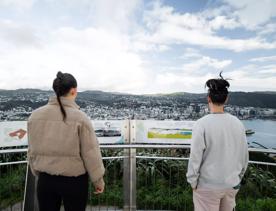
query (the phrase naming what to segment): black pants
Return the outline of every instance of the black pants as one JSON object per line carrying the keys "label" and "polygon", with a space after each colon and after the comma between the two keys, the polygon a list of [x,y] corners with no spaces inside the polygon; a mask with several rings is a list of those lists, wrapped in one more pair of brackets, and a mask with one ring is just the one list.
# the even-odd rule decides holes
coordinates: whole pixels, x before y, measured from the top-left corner
{"label": "black pants", "polygon": [[37,186],[37,194],[39,206],[40,211],[59,211],[61,206],[62,200],[65,210],[66,211],[85,211],[87,201],[88,197],[88,175],[86,174],[76,177],[55,176],[44,173],[40,173]]}

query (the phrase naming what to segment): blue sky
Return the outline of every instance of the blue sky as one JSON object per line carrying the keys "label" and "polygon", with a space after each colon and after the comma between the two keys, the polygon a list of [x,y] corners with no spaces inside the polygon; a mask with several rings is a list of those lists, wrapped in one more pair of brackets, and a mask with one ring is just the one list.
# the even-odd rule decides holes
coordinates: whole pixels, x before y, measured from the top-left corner
{"label": "blue sky", "polygon": [[276,91],[276,0],[224,0],[220,1],[210,0],[163,0],[158,1],[124,0],[0,0],[0,89],[35,88],[50,89],[57,70],[72,73],[78,79],[80,90],[97,90],[123,92],[139,94],[146,93],[193,92],[205,92],[204,84],[207,79],[217,77],[219,72],[223,69],[225,78],[232,78],[230,91]]}

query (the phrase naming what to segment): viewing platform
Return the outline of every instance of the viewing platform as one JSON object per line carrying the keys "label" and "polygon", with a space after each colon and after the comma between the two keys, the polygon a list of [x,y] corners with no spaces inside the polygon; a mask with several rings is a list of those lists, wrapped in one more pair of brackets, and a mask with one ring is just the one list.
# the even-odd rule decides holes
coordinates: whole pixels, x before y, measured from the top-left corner
{"label": "viewing platform", "polygon": [[[89,196],[87,210],[180,210],[193,210],[192,195],[192,190],[186,179],[186,174],[189,155],[193,121],[157,121],[126,120],[122,121],[92,121],[95,129],[101,133],[98,137],[106,170],[105,179],[106,185],[104,193],[98,196],[93,194],[92,184],[89,185]],[[27,150],[26,134],[21,139],[17,136],[12,138],[3,136],[26,128],[26,122],[1,122],[0,127],[1,140],[0,161],[0,210],[7,211],[19,210],[32,211],[38,210],[36,195],[35,191],[36,181],[27,166],[26,156]],[[276,150],[255,148],[249,147],[250,158],[249,165],[241,188],[236,198],[237,204],[236,210],[275,210],[276,202]],[[109,130],[117,132],[102,133]]]}

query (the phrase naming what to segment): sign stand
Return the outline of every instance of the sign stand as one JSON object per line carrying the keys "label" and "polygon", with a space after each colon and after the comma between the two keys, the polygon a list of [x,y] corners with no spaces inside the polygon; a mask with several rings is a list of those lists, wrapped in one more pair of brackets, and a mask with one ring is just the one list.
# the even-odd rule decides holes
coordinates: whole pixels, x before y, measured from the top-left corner
{"label": "sign stand", "polygon": [[[136,149],[124,149],[124,156],[125,154],[124,163],[123,186],[124,190],[124,211],[136,211]],[[125,138],[125,142],[126,144],[130,144],[136,140],[131,140],[131,133],[135,128],[135,126],[134,121],[127,121],[126,124]]]}

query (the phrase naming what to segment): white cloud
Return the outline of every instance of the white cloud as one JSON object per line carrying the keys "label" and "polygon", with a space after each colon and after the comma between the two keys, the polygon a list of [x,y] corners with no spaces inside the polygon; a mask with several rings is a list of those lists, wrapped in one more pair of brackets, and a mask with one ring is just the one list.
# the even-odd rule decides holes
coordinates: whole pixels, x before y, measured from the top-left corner
{"label": "white cloud", "polygon": [[78,11],[84,15],[83,21],[88,21],[91,26],[98,28],[103,28],[118,32],[130,32],[140,27],[136,23],[136,16],[138,11],[142,8],[143,4],[143,0],[118,0],[114,1],[110,0],[53,0],[46,0],[50,6],[51,5],[54,8],[58,7],[62,10],[67,9],[74,12]]}
{"label": "white cloud", "polygon": [[156,45],[165,44],[169,45],[174,44],[190,44],[209,48],[226,49],[238,52],[247,50],[266,49],[276,49],[276,42],[268,42],[263,38],[259,37],[255,37],[243,39],[232,39],[222,36],[218,36],[215,31],[222,27],[230,29],[242,26],[233,19],[226,18],[225,16],[220,16],[211,18],[207,18],[206,13],[199,13],[195,14],[185,13],[182,14],[174,11],[174,8],[156,3],[152,10],[145,12],[144,20],[148,30],[141,33],[136,38],[142,42],[147,43],[150,45]]}
{"label": "white cloud", "polygon": [[1,0],[0,3],[0,8],[3,7],[8,7],[17,9],[22,10],[28,9],[32,8],[32,7],[36,0]]}
{"label": "white cloud", "polygon": [[196,76],[183,73],[178,74],[176,73],[171,73],[167,72],[162,74],[157,74],[153,83],[149,85],[147,92],[148,93],[161,93],[184,92],[197,92],[201,93],[206,91],[204,87],[205,82],[210,78],[215,77],[217,77],[213,74],[199,75]]}
{"label": "white cloud", "polygon": [[166,93],[182,91],[191,92],[205,92],[204,85],[207,80],[211,78],[218,77],[219,71],[229,66],[233,62],[230,60],[221,60],[202,55],[197,49],[187,48],[184,55],[181,57],[184,63],[177,67],[171,67],[173,68],[166,67],[164,71],[156,74],[152,81],[148,86],[146,91],[150,93],[159,92]]}
{"label": "white cloud", "polygon": [[222,28],[227,29],[234,29],[242,26],[238,21],[233,18],[228,18],[225,16],[217,16],[213,18],[209,23],[210,27],[214,30],[218,30]]}
{"label": "white cloud", "polygon": [[[276,24],[274,23],[269,23],[265,25],[258,31],[258,35],[261,36],[266,36],[276,32]],[[276,38],[275,35],[274,38]]]}
{"label": "white cloud", "polygon": [[258,73],[255,73],[253,67],[249,65],[249,66],[242,67],[227,74],[227,77],[234,79],[230,81],[231,87],[233,91],[241,91],[239,90],[246,91],[257,91],[255,90],[262,91],[267,91],[271,90],[275,91],[275,84],[276,78],[275,74],[268,77],[264,77],[267,73],[262,72]]}
{"label": "white cloud", "polygon": [[200,57],[196,57],[196,59],[194,60],[190,60],[190,62],[183,65],[182,67],[186,74],[187,73],[201,73],[204,71],[209,70],[210,72],[210,68],[214,69],[216,71],[222,70],[223,69],[230,65],[233,62],[230,60],[220,60],[206,56],[202,56]]}
{"label": "white cloud", "polygon": [[224,0],[224,3],[225,2],[232,6],[235,10],[233,14],[233,15],[237,17],[243,25],[248,27],[251,28],[255,28],[259,25],[263,24],[269,21],[271,18],[276,17],[276,1],[274,0]]}
{"label": "white cloud", "polygon": [[259,57],[250,59],[249,61],[254,62],[265,62],[276,61],[276,56],[269,56],[265,57]]}
{"label": "white cloud", "polygon": [[[213,67],[207,67],[208,71],[204,71],[203,67],[196,67],[196,64],[194,68],[200,68],[190,72],[185,71],[173,72],[167,72],[156,74],[155,80],[151,84],[149,88],[153,93],[160,92],[168,93],[173,92],[183,91],[192,92],[198,92],[200,93],[205,92],[204,85],[207,80],[211,78],[218,78],[219,71],[212,68]],[[239,67],[233,70],[227,70],[223,72],[224,78],[230,78],[230,90],[233,91],[264,91],[275,90],[276,72],[276,65],[261,65],[251,64]],[[197,71],[202,72],[199,75]],[[191,62],[191,64],[195,64],[195,62]]]}
{"label": "white cloud", "polygon": [[34,28],[28,25],[18,24],[12,21],[8,20],[1,20],[0,18],[0,43],[2,39],[6,44],[11,44],[12,46],[23,47],[23,46],[28,47],[37,47],[41,46],[40,40],[39,39]]}
{"label": "white cloud", "polygon": [[186,48],[184,52],[184,53],[180,58],[188,59],[191,58],[195,58],[202,57],[202,56],[198,50],[194,48]]}
{"label": "white cloud", "polygon": [[[0,88],[9,89],[32,87],[49,89],[57,71],[69,72],[75,75],[79,82],[79,89],[98,89],[108,91],[139,93],[174,92],[179,91],[204,92],[204,85],[207,79],[218,76],[219,70],[225,70],[225,76],[234,77],[233,88],[256,90],[260,89],[275,90],[274,66],[265,66],[255,65],[238,68],[229,73],[231,63],[237,65],[231,57],[222,60],[209,55],[205,48],[220,49],[226,49],[237,52],[251,50],[276,49],[276,43],[268,41],[261,36],[271,33],[274,24],[266,22],[258,36],[249,38],[232,39],[217,32],[225,29],[230,30],[245,27],[239,16],[235,14],[231,15],[233,9],[225,4],[217,9],[207,10],[197,13],[188,13],[178,12],[172,7],[157,3],[142,13],[143,4],[142,0],[117,1],[99,0],[63,0],[59,1],[51,0],[44,0],[44,4],[48,4],[50,9],[46,27],[43,21],[38,23],[38,11],[17,14],[13,17],[0,18]],[[4,1],[0,1],[0,7],[20,8],[31,9],[39,7],[39,1],[23,0]],[[273,57],[252,58],[250,62],[260,62],[275,61]],[[252,84],[256,82],[258,78],[259,84],[255,88]],[[84,20],[85,24],[77,24]],[[29,18],[35,22],[28,22]],[[181,56],[182,49],[186,49]],[[45,8],[39,8],[42,12]],[[54,14],[60,10],[60,14]]]}
{"label": "white cloud", "polygon": [[[141,58],[137,54],[130,52],[125,41],[118,36],[102,29],[88,28],[84,30],[77,30],[73,28],[61,28],[51,33],[51,35],[43,42],[48,44],[41,48],[13,50],[1,55],[0,69],[1,71],[1,88],[10,88],[27,87],[31,86],[36,87],[50,87],[56,72],[60,70],[73,73],[78,78],[81,89],[99,89],[109,91],[136,92],[148,82],[146,76],[146,70],[143,66]],[[16,83],[13,82],[16,78]]]}
{"label": "white cloud", "polygon": [[[139,26],[135,24],[135,16],[136,12],[141,4],[141,0],[127,0],[129,1],[121,0],[112,1],[108,0],[98,0],[94,1],[86,1],[90,3],[90,8],[92,12],[90,13],[91,19],[95,23],[99,26],[101,27],[110,28],[113,30],[115,30],[119,29],[125,31],[130,31],[134,29]],[[76,0],[77,4],[80,2]]]}

